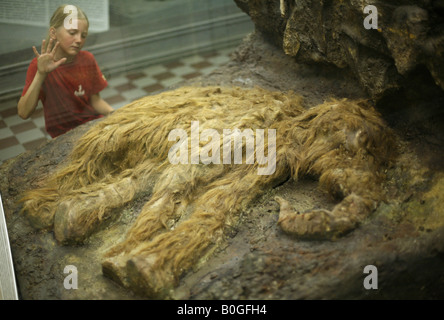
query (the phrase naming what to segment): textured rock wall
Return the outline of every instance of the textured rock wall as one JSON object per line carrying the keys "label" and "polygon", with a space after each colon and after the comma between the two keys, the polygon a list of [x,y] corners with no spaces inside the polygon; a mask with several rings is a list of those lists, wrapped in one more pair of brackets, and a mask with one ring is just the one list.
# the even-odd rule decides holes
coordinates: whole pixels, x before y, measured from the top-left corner
{"label": "textured rock wall", "polygon": [[[273,42],[282,48],[286,54],[294,57],[298,62],[313,63],[329,63],[341,68],[349,67],[362,85],[373,98],[381,98],[387,91],[401,87],[404,81],[410,81],[409,77],[412,72],[419,68],[427,69],[440,89],[444,89],[444,0],[423,0],[419,1],[405,0],[392,1],[348,0],[339,1],[323,0],[235,0],[238,6],[250,15],[257,29],[270,36]],[[364,25],[365,18],[377,29],[367,29]],[[373,5],[377,10],[370,11],[364,9],[369,5]],[[377,12],[377,19],[369,20]]]}

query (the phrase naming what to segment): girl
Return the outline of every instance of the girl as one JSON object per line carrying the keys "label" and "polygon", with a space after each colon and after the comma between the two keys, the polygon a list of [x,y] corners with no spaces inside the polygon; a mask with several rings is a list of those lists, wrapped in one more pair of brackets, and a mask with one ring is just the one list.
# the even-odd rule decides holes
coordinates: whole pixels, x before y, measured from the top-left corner
{"label": "girl", "polygon": [[81,51],[88,33],[89,23],[87,16],[81,9],[75,6],[70,6],[71,11],[65,9],[65,4],[55,11],[50,21],[50,26],[47,39],[42,41],[42,49],[40,55],[34,46],[35,57],[28,68],[25,85],[17,107],[19,116],[24,119],[29,118],[35,110],[39,99],[43,103],[46,131],[54,138],[84,123],[101,117],[113,111],[112,107],[100,97],[99,92],[107,86],[107,82],[100,70],[92,54],[86,51]]}

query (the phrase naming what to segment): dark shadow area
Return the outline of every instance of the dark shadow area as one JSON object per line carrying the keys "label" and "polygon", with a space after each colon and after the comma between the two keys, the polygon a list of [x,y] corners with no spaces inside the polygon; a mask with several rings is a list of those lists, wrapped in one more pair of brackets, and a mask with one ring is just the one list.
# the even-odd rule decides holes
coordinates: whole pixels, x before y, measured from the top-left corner
{"label": "dark shadow area", "polygon": [[378,108],[387,121],[405,140],[409,142],[418,155],[430,169],[444,171],[444,93],[435,83],[428,70],[424,67],[418,67],[405,78],[404,78],[401,89],[389,91],[377,104]]}

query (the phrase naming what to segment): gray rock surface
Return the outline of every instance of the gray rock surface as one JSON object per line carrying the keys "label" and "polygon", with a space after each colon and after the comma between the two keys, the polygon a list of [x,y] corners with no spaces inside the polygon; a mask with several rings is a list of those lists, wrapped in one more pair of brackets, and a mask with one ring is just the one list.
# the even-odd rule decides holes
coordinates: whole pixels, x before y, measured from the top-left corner
{"label": "gray rock surface", "polygon": [[[432,1],[428,0],[414,1],[410,0],[390,1],[382,1],[348,0],[344,1],[290,0],[275,1],[271,0],[235,0],[239,7],[250,15],[256,27],[268,36],[289,55],[299,62],[332,64],[340,68],[349,68],[366,91],[374,98],[379,98],[413,80],[411,76],[416,70],[425,68],[440,88],[444,90],[444,35],[443,22],[444,2],[438,0]],[[371,5],[378,11],[364,10],[367,5]],[[363,25],[367,17],[368,29]],[[371,19],[373,14],[377,15],[377,19]]]}

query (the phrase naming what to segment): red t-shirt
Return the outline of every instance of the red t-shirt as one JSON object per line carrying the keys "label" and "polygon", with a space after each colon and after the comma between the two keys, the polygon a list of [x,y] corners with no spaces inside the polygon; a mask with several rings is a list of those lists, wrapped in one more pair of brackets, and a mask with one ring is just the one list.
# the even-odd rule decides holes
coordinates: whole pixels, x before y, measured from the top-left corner
{"label": "red t-shirt", "polygon": [[[90,52],[84,51],[80,51],[71,63],[63,64],[48,74],[42,86],[39,97],[43,105],[46,130],[53,138],[62,134],[86,122],[102,117],[102,115],[98,114],[90,104],[90,99],[93,94],[97,94],[107,86],[107,82],[100,70],[94,57]],[[34,58],[29,67],[27,73],[25,86],[22,93],[22,97],[26,93],[34,78],[37,71],[37,58]]]}

